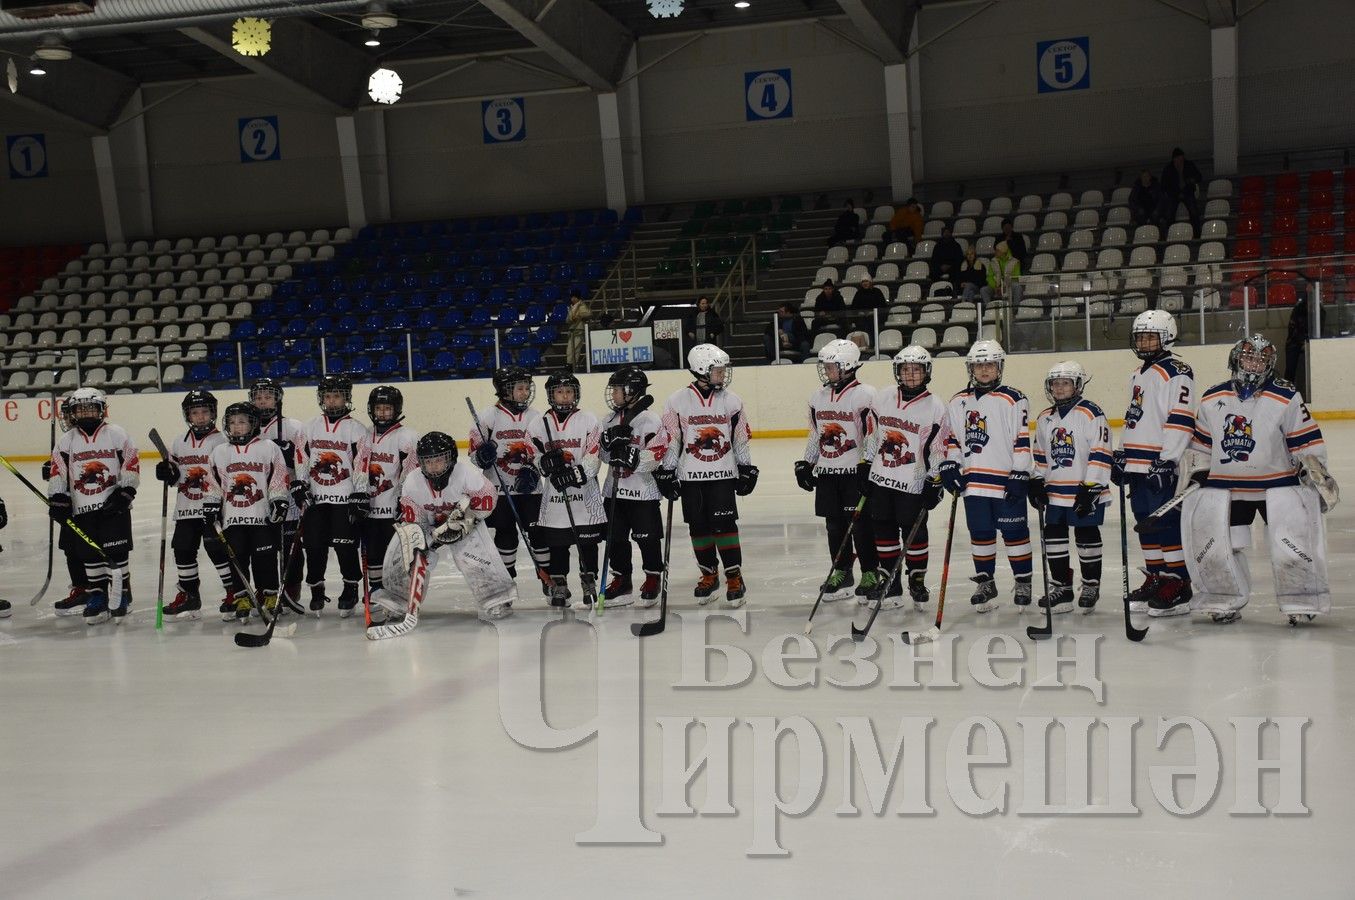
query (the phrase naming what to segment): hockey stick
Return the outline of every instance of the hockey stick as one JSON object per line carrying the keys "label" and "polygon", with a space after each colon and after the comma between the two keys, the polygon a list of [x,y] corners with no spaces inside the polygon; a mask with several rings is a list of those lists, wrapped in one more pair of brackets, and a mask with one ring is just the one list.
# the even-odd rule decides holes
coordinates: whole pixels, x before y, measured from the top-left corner
{"label": "hockey stick", "polygon": [[[281,610],[281,606],[269,622],[265,631],[261,634],[255,634],[247,632],[237,632],[234,637],[237,646],[251,648],[266,646],[274,636]],[[305,611],[297,604],[290,601],[286,596],[285,586],[281,586],[279,592],[280,600],[300,615],[304,615]],[[280,636],[285,638],[294,635],[296,628],[296,623],[289,623],[283,630]],[[295,552],[300,539],[300,527],[288,551],[288,555]],[[261,611],[261,617],[265,614]]]}
{"label": "hockey stick", "polygon": [[368,564],[368,557],[366,543],[363,541],[362,550],[362,570],[364,598],[364,628],[370,628],[372,623],[371,618],[371,599]]}
{"label": "hockey stick", "polygon": [[907,537],[900,547],[899,555],[892,568],[889,576],[885,581],[880,599],[876,601],[864,629],[858,629],[853,621],[851,627],[852,639],[856,642],[862,641],[870,631],[883,606],[884,596],[897,578],[906,558],[906,548],[912,544],[925,518],[925,510],[919,502],[918,511]]}
{"label": "hockey stick", "polygon": [[960,495],[954,494],[950,508],[946,542],[943,559],[943,566],[937,613],[933,627],[925,631],[910,635],[908,631],[901,633],[905,643],[914,645],[925,642],[936,642],[939,638],[943,617],[956,515]]}
{"label": "hockey stick", "polygon": [[[614,461],[609,461],[613,483],[610,499],[608,529],[603,549],[599,576],[600,582],[596,609],[599,614],[603,613],[606,599],[606,581],[609,574],[609,551],[615,532],[615,508],[621,477],[618,473]],[[618,418],[618,427],[626,427],[628,415],[631,422],[640,413],[652,406],[654,399],[651,395],[645,394],[631,407],[623,408]]]}
{"label": "hockey stick", "polygon": [[[47,561],[46,574],[42,585],[29,601],[29,606],[36,606],[46,592],[50,584],[53,571],[55,543],[55,522],[49,519],[49,543]],[[49,440],[50,445],[49,456],[54,453],[56,438],[57,397],[54,390],[51,396],[51,412]]]}
{"label": "hockey stick", "polygon": [[[19,479],[21,483],[42,501],[44,505],[50,508],[50,500],[22,474],[14,466],[8,459],[0,454],[0,463]],[[73,522],[72,518],[68,517],[62,520],[63,525],[92,548],[107,562],[107,556],[102,547],[77,525]]]}
{"label": "hockey stick", "polygon": [[411,567],[410,576],[410,590],[406,615],[399,622],[372,626],[365,630],[365,635],[368,640],[379,640],[406,635],[417,627],[419,619],[419,610],[427,586],[428,564],[426,551],[418,550],[415,554],[415,560]]}
{"label": "hockey stick", "polygon": [[1052,636],[1052,600],[1049,587],[1049,572],[1045,534],[1045,514],[1043,508],[1037,508],[1038,522],[1041,553],[1042,579],[1044,590],[1045,610],[1045,624],[1041,626],[1028,626],[1026,630],[1028,638],[1032,640],[1043,640]]}
{"label": "hockey stick", "polygon": [[[864,491],[859,498],[846,533],[832,559],[829,577],[836,568],[846,550],[851,543],[857,522],[866,502],[866,495]],[[809,635],[812,630],[814,617],[822,602],[826,592],[827,578],[825,578],[808,618],[803,631],[804,635]]]}
{"label": "hockey stick", "polygon": [[[155,630],[163,630],[165,567],[166,560],[169,484],[165,481],[162,486],[162,518],[160,539]],[[164,446],[162,441],[156,429],[151,429],[149,436],[153,443],[159,448]],[[166,451],[162,451],[162,459],[167,462],[171,459]]]}
{"label": "hockey stick", "polygon": [[660,616],[658,620],[642,623],[633,623],[631,627],[632,633],[638,637],[650,636],[663,632],[666,626],[669,571],[669,564],[672,541],[672,526],[675,500],[668,500],[664,558],[664,566],[660,599]]}
{"label": "hockey stick", "polygon": [[[291,561],[296,558],[296,554],[301,553],[302,533],[302,527],[298,519],[297,528],[288,546],[284,548],[281,565],[282,571],[279,594],[281,602],[298,615],[305,616],[310,612],[299,603],[299,598],[293,599],[288,593],[286,587],[286,574],[290,567]],[[285,521],[279,524],[279,538],[285,537]]]}
{"label": "hockey stick", "polygon": [[1120,536],[1122,555],[1123,601],[1126,638],[1133,642],[1141,642],[1148,632],[1148,628],[1137,628],[1131,623],[1130,608],[1129,570],[1127,527],[1128,511],[1125,504],[1125,488],[1122,480],[1118,486],[1120,503]]}
{"label": "hockey stick", "polygon": [[[580,558],[581,588],[586,598],[588,591],[585,579],[586,574],[583,570],[582,543],[573,512],[567,487],[562,493],[565,509],[574,541],[575,546],[578,550]],[[542,416],[543,426],[546,433],[548,443],[554,445],[555,441],[549,422],[550,411]],[[596,580],[596,572],[593,576]]]}
{"label": "hockey stick", "polygon": [[268,610],[259,601],[243,572],[233,548],[229,544],[219,523],[213,519],[211,526],[219,541],[225,549],[233,572],[239,581],[254,607],[260,611],[260,616],[268,622],[267,630],[261,635],[239,632],[233,637],[237,646],[250,648],[268,645],[275,633],[284,638],[294,635],[297,626],[295,622],[290,623],[277,633],[277,623],[280,616],[280,608],[273,611],[270,619]]}
{"label": "hockey stick", "polygon": [[1158,529],[1161,519],[1183,504],[1184,500],[1196,491],[1200,490],[1202,486],[1197,483],[1193,483],[1177,495],[1156,509],[1148,516],[1137,522],[1134,527],[1135,532],[1140,534],[1149,533]]}

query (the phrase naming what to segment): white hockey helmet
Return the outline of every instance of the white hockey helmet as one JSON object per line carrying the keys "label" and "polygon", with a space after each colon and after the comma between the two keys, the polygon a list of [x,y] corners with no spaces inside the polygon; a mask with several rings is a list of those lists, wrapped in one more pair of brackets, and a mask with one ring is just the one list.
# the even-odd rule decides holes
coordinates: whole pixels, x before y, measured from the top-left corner
{"label": "white hockey helmet", "polygon": [[[96,428],[107,418],[107,401],[105,393],[100,389],[89,387],[81,387],[71,393],[67,402],[70,413],[70,418],[75,425],[87,430]],[[83,409],[91,406],[97,407],[97,415],[80,415]]]}
{"label": "white hockey helmet", "polygon": [[1257,333],[1239,340],[1230,351],[1228,361],[1232,381],[1239,393],[1247,394],[1264,384],[1271,379],[1274,373],[1278,351],[1274,344],[1261,334]]}
{"label": "white hockey helmet", "polygon": [[[1055,405],[1081,399],[1085,386],[1091,380],[1084,367],[1077,361],[1068,360],[1057,363],[1051,367],[1045,381],[1045,394],[1050,403]],[[1065,379],[1073,382],[1073,392],[1071,397],[1059,400],[1053,395],[1052,382],[1059,379]]]}
{"label": "white hockey helmet", "polygon": [[987,363],[994,363],[997,367],[997,377],[989,386],[995,386],[1001,383],[1006,355],[1000,343],[991,339],[982,339],[975,342],[970,349],[966,357],[966,366],[971,386],[975,385],[973,373],[975,365]]}
{"label": "white hockey helmet", "polygon": [[907,387],[903,381],[903,373],[902,366],[911,364],[923,366],[924,370],[924,377],[920,387],[925,387],[930,381],[932,373],[932,356],[927,350],[919,345],[914,344],[903,348],[893,357],[892,365],[895,381],[901,387]]}
{"label": "white hockey helmet", "polygon": [[[732,382],[733,373],[729,355],[717,346],[706,342],[692,347],[687,356],[688,368],[696,380],[718,390],[729,386]],[[710,378],[714,369],[722,369],[723,379],[717,383]]]}
{"label": "white hockey helmet", "polygon": [[[1130,338],[1130,346],[1138,357],[1145,360],[1152,359],[1175,343],[1178,335],[1178,327],[1173,316],[1165,310],[1156,309],[1143,312],[1137,315],[1131,327]],[[1153,351],[1139,351],[1137,344],[1137,334],[1156,334],[1160,342],[1160,349]]]}
{"label": "white hockey helmet", "polygon": [[[825,344],[818,352],[817,372],[820,380],[823,385],[833,384],[840,385],[848,383],[855,375],[861,364],[860,348],[850,340],[836,339]],[[826,376],[826,364],[837,364],[839,377],[831,382]]]}

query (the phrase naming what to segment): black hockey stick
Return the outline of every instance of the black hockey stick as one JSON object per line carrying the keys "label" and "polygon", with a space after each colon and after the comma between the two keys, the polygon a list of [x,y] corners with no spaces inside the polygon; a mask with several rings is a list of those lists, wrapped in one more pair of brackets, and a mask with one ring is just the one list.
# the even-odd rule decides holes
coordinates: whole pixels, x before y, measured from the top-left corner
{"label": "black hockey stick", "polygon": [[[610,461],[609,452],[609,464],[613,481],[608,512],[608,528],[602,554],[599,576],[600,580],[597,607],[598,614],[603,612],[606,598],[606,581],[609,574],[608,568],[610,547],[615,533],[615,507],[621,476],[617,473],[614,461]],[[642,412],[652,406],[654,399],[651,395],[646,394],[629,407],[623,407],[618,417],[618,427],[626,427],[627,417],[631,421]]]}
{"label": "black hockey stick", "polygon": [[946,541],[943,559],[942,576],[937,613],[933,627],[925,631],[910,635],[908,631],[902,632],[902,638],[905,644],[915,645],[925,642],[936,642],[939,638],[943,617],[956,515],[959,499],[959,493],[952,495]]}
{"label": "black hockey stick", "polygon": [[1141,642],[1148,632],[1148,628],[1137,628],[1131,623],[1130,610],[1129,567],[1128,550],[1127,524],[1128,512],[1125,501],[1125,488],[1122,480],[1118,486],[1121,512],[1120,533],[1122,556],[1123,600],[1125,627],[1126,637],[1133,642]]}
{"label": "black hockey stick", "polygon": [[901,544],[899,554],[883,587],[881,596],[875,603],[864,629],[858,629],[853,621],[851,627],[852,639],[856,642],[862,641],[870,631],[883,606],[884,596],[899,576],[899,572],[907,556],[907,548],[911,546],[925,518],[926,511],[919,502],[918,510],[905,542]]}
{"label": "black hockey stick", "polygon": [[[266,646],[274,635],[281,610],[281,606],[274,614],[263,634],[255,634],[247,632],[237,632],[234,637],[237,646],[251,648]],[[306,611],[296,603],[290,600],[287,595],[285,585],[280,585],[279,595],[280,602],[285,604],[299,615],[305,615]],[[292,553],[298,552],[301,534],[299,526],[292,542],[284,555],[284,560],[290,559]],[[296,631],[296,623],[289,623],[282,632],[282,637],[290,637]],[[283,565],[285,571],[286,561]]]}
{"label": "black hockey stick", "polygon": [[[854,510],[845,535],[832,559],[829,578],[832,574],[832,570],[838,568],[838,564],[851,542],[854,535],[855,528],[866,501],[866,495],[863,491]],[[820,606],[827,590],[827,578],[825,578],[804,627],[804,634],[809,635],[812,630],[814,617]]]}
{"label": "black hockey stick", "polygon": [[1187,498],[1195,492],[1201,489],[1201,485],[1193,483],[1180,493],[1156,509],[1148,516],[1137,522],[1134,527],[1135,532],[1140,534],[1149,533],[1156,530],[1160,527],[1160,521],[1173,511],[1182,505]]}
{"label": "black hockey stick", "polygon": [[1042,577],[1044,591],[1045,611],[1045,624],[1041,626],[1028,626],[1026,630],[1028,638],[1032,640],[1044,640],[1052,636],[1052,600],[1049,587],[1049,572],[1045,534],[1045,520],[1044,509],[1040,508],[1037,510],[1041,555]]}
{"label": "black hockey stick", "polygon": [[[53,571],[55,543],[55,529],[56,523],[49,518],[49,540],[46,573],[43,583],[38,590],[29,601],[29,606],[36,606],[45,594],[50,584]],[[54,453],[56,438],[57,397],[55,391],[51,395],[51,417],[49,427],[49,456]]]}
{"label": "black hockey stick", "polygon": [[[575,547],[577,548],[580,556],[580,566],[581,586],[586,597],[588,592],[586,581],[587,574],[583,570],[582,542],[572,509],[568,488],[561,492]],[[543,424],[548,442],[554,448],[555,441],[549,421],[551,411],[547,411],[542,417]],[[596,580],[596,572],[593,576]]]}
{"label": "black hockey stick", "polygon": [[632,633],[638,637],[651,636],[663,632],[666,626],[669,573],[669,564],[672,541],[672,528],[675,500],[668,499],[664,559],[664,566],[660,599],[660,616],[658,620],[642,623],[633,623],[631,627]]}
{"label": "black hockey stick", "polygon": [[[14,466],[6,457],[0,455],[0,463],[19,479],[21,483],[42,501],[44,505],[50,508],[50,500],[21,473]],[[69,517],[62,520],[63,525],[97,552],[106,563],[107,557],[102,547],[95,541]]]}
{"label": "black hockey stick", "polygon": [[[156,630],[163,630],[165,567],[166,560],[169,484],[165,481],[162,486],[162,518],[160,536],[158,582],[155,626]],[[156,429],[152,428],[149,434],[150,439],[160,452],[163,461],[167,463],[171,462],[170,456],[161,438]]]}

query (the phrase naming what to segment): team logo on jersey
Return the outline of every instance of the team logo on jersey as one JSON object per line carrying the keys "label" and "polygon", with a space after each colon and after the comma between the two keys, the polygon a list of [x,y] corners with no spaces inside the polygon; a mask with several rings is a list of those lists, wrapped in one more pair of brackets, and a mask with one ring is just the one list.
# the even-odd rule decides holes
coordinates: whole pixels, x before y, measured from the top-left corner
{"label": "team logo on jersey", "polygon": [[878,458],[886,468],[893,468],[903,466],[912,466],[916,461],[916,456],[908,446],[906,435],[899,431],[890,429],[885,431],[878,452]]}
{"label": "team logo on jersey", "polygon": [[311,479],[325,487],[332,487],[348,479],[350,474],[339,455],[330,451],[322,451],[317,456],[310,470]]}
{"label": "team logo on jersey", "polygon": [[1056,467],[1069,467],[1073,465],[1076,453],[1073,434],[1063,427],[1056,427],[1052,433],[1050,450],[1051,464]]}
{"label": "team logo on jersey", "polygon": [[75,484],[76,490],[87,496],[96,496],[101,494],[105,491],[116,486],[117,480],[107,465],[102,462],[94,460],[82,464],[79,476]]}
{"label": "team logo on jersey", "polygon": [[1225,461],[1244,462],[1248,460],[1256,445],[1251,421],[1244,416],[1235,414],[1227,417],[1220,446]]}
{"label": "team logo on jersey", "polygon": [[233,507],[244,509],[252,507],[264,499],[264,493],[252,475],[245,473],[238,473],[233,477],[230,489],[226,496],[228,501]]}
{"label": "team logo on jersey", "polygon": [[201,500],[205,493],[208,473],[205,468],[198,466],[193,466],[186,469],[179,486],[180,493],[187,499],[193,501]]}
{"label": "team logo on jersey", "polygon": [[506,452],[497,460],[497,467],[507,475],[516,476],[523,467],[530,464],[533,454],[530,445],[523,441],[514,441],[507,444]]}
{"label": "team logo on jersey", "polygon": [[979,410],[969,410],[966,415],[965,428],[965,442],[967,450],[972,453],[981,452],[990,439],[987,426],[986,417],[980,414]]}
{"label": "team logo on jersey", "polygon": [[1143,415],[1144,393],[1142,387],[1136,384],[1132,388],[1130,404],[1125,415],[1125,427],[1132,430]]}
{"label": "team logo on jersey", "polygon": [[373,462],[369,464],[368,475],[373,495],[380,495],[390,491],[394,488],[393,482],[385,476],[385,472],[384,468],[381,464]]}
{"label": "team logo on jersey", "polygon": [[689,454],[704,462],[715,462],[727,455],[731,448],[730,442],[717,427],[702,427],[697,432],[695,439],[687,445],[686,449]]}
{"label": "team logo on jersey", "polygon": [[857,447],[857,443],[848,436],[846,430],[839,424],[832,421],[823,426],[820,432],[820,451],[822,456],[831,459],[839,457]]}

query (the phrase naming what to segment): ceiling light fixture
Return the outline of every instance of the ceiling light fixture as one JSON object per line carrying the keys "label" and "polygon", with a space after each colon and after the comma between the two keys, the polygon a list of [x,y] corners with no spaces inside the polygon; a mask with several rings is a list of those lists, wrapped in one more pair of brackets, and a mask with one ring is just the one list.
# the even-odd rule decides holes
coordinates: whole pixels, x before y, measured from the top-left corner
{"label": "ceiling light fixture", "polygon": [[647,0],[648,11],[656,19],[678,17],[684,10],[684,0]]}
{"label": "ceiling light fixture", "polygon": [[364,42],[364,46],[371,47],[377,47],[381,46],[381,42],[378,30],[373,29],[369,37]]}
{"label": "ceiling light fixture", "polygon": [[385,105],[390,105],[395,103],[400,99],[403,87],[403,82],[400,76],[394,70],[382,67],[373,71],[369,79],[368,88],[368,94],[374,102]]}
{"label": "ceiling light fixture", "polygon": [[43,76],[47,74],[46,69],[35,59],[33,61],[29,70],[29,74],[35,76]]}
{"label": "ceiling light fixture", "polygon": [[48,34],[43,36],[34,52],[34,59],[49,62],[71,60],[72,52],[56,34]]}
{"label": "ceiling light fixture", "polygon": [[747,0],[738,0],[734,3],[734,7],[738,9],[745,9],[750,7],[751,3]]}

